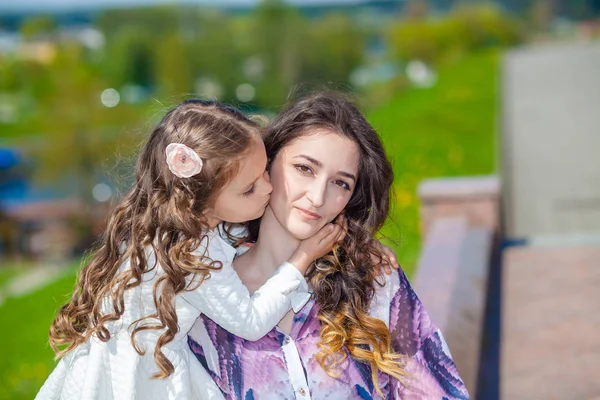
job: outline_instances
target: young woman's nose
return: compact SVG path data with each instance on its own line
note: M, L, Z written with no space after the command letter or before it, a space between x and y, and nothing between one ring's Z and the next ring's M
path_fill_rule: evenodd
M315 179L312 183L308 190L306 195L307 197L314 207L320 207L324 205L325 200L326 182L320 182L319 180Z

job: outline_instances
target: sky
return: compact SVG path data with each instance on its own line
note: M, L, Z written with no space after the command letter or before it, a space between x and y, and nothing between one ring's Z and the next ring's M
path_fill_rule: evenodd
M137 5L160 4L207 4L212 5L235 6L241 5L245 6L258 4L259 0L25 0L0 0L0 12L13 11L25 11L30 10L34 11L65 10L75 10L100 7L105 6L126 6ZM321 4L334 4L355 3L361 0L285 0L288 2L294 4L312 5Z

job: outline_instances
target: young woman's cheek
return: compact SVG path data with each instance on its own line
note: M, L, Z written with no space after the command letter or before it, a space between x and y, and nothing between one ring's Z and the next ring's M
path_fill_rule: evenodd
M347 203L343 196L338 193L330 192L326 200L326 216L325 221L332 222L344 208Z
M295 171L287 171L283 188L286 195L288 202L292 203L298 200L303 196L306 191L307 182Z
M345 193L341 193L343 194L338 194L336 197L336 208L337 212L336 215L340 213L346 206L348 203L350 199L350 195L349 195Z

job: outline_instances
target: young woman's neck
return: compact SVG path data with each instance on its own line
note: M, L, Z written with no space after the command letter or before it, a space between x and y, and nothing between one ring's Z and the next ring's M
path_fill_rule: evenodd
M260 269L265 268L270 272L273 271L283 262L289 259L299 245L299 240L290 235L279 222L275 216L271 208L267 207L260 224L260 232L256 243L253 247L252 253L255 261L254 265L261 265Z

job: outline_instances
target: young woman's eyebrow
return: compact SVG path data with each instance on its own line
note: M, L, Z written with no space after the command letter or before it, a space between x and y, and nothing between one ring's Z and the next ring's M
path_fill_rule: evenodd
M323 167L323 163L317 160L312 157L302 154L294 157L295 158L303 158L307 160L313 164L318 167ZM348 172L342 171L338 171L338 174L347 178L351 179L356 182L356 176Z
M353 180L355 182L356 182L356 178L353 174L343 171L338 171L338 174L342 176L346 177Z
M295 158L303 158L307 160L312 163L318 167L323 167L323 163L317 160L312 157L302 154L294 157Z

